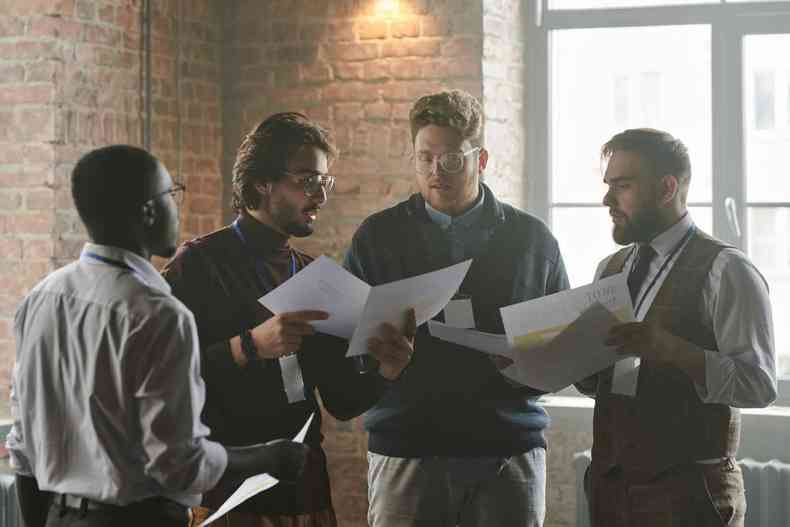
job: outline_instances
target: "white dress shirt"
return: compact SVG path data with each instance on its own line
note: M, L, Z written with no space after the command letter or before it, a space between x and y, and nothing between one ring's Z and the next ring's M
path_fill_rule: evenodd
M205 439L210 430L199 421L206 394L200 372L198 337L192 313L170 293L170 287L150 263L134 253L109 246L86 244L80 259L47 276L23 301L15 317L16 361L13 372L11 405L14 423L6 443L16 472L34 477L42 490L80 496L106 503L123 505L153 496L164 496L189 507L199 504L201 494L215 485L227 466L227 454L223 446Z
M694 384L702 402L724 404L734 407L763 407L772 403L777 397L776 363L773 328L768 287L763 277L743 253L735 249L728 248L721 251L714 260L702 292L699 307L703 322L715 335L719 351L705 350L705 385ZM669 272L688 241L686 235L694 224L688 212L680 221L652 240L650 244L657 254L651 263L648 273L636 298L635 307L639 307L635 314L637 320L643 320ZM602 274L611 256L600 263L596 272L596 279ZM632 252L625 264L625 269L630 269L634 262L636 250Z

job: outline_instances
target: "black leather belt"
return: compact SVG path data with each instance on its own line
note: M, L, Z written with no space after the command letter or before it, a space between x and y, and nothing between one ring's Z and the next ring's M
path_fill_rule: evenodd
M190 508L163 497L151 497L125 505L110 504L75 495L54 493L53 498L53 504L58 505L63 508L75 509L86 513L90 511L137 513L144 515L154 514L176 519L189 518Z

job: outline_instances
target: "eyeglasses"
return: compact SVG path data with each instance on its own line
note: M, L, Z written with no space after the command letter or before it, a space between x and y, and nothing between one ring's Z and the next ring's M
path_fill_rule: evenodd
M145 201L148 202L153 200L161 196L167 195L167 194L171 195L175 203L180 206L182 204L186 189L185 185L180 183L176 183L169 189L156 194L150 198Z
M440 169L446 173L453 174L460 172L464 168L466 156L479 151L482 147L476 147L464 152L447 152L441 155L436 158ZM429 174L433 169L435 156L427 152L419 152L416 157L416 169L419 174Z
M309 197L318 195L322 193L328 195L333 189L336 177L328 174L313 174L306 176L286 171L282 171L286 175L298 178L298 182L303 186L303 190L306 196Z

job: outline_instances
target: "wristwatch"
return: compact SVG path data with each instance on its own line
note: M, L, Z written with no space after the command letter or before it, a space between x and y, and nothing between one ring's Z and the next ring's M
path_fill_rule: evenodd
M249 330L246 330L240 334L241 342L241 348L243 352L249 363L252 363L258 360L257 350L253 341L251 333Z

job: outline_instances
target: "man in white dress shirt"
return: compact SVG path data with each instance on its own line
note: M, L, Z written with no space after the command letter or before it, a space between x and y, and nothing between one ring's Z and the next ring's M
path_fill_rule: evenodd
M224 475L235 478L266 471L280 478L295 479L301 473L306 453L304 446L284 439L246 448L226 448L205 438L210 430L199 421L204 402L204 385L200 375L199 350L193 315L171 294L169 286L150 262L151 255L170 257L175 251L179 229L176 200L185 190L182 185L174 185L165 167L146 151L132 146L115 145L91 151L78 162L72 173L72 192L75 204L93 243L86 244L78 260L49 275L30 292L17 311L14 327L17 351L12 390L13 427L6 442L17 477L17 493L26 526L186 526L189 507L199 504L201 494L214 486Z
M770 303L766 281L743 253L703 233L693 222L686 208L691 172L688 152L683 143L663 131L632 128L614 136L601 150L607 163L604 179L608 189L603 201L613 219L613 239L625 247L599 264L597 278L626 271L637 322L615 326L606 339L626 359L576 385L582 391L596 398L592 463L585 478L592 522L595 527L712 526L742 526L746 506L741 472L734 460L740 436L740 407L766 407L776 398L776 371Z

